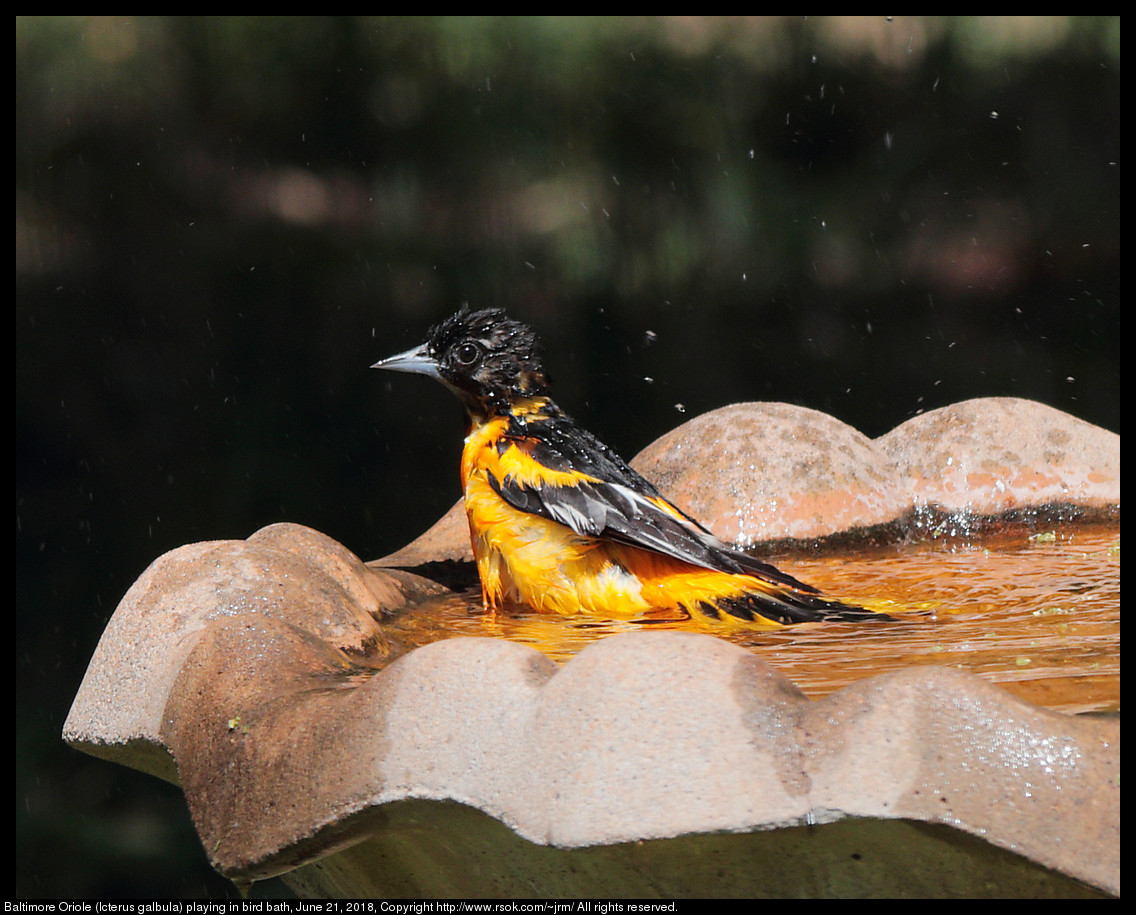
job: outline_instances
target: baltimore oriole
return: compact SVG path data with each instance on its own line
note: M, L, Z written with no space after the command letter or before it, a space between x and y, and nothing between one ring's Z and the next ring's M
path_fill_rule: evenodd
M373 368L424 374L440 380L460 397L470 422L460 465L464 500L485 608L494 610L504 601L517 601L542 611L623 619L692 619L717 627L775 627L798 622L888 619L885 615L822 596L814 587L731 547L662 496L658 490L592 434L579 426L552 401L535 332L498 309L472 311L467 306L430 330L423 345L375 363Z

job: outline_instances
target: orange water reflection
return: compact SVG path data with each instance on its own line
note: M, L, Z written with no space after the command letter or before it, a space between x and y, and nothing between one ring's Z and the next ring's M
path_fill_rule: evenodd
M831 594L850 599L884 598L914 609L891 623L805 625L778 630L727 634L722 636L764 657L812 697L821 696L857 680L904 667L929 663L967 670L1039 705L1072 713L1120 710L1120 591L1119 524L1069 528L1038 536L1023 530L969 540L937 541L877 548L852 555L812 557L773 557L780 567ZM411 646L456 636L495 636L531 645L560 662L594 641L614 633L640 630L644 624L566 618L522 610L484 614L477 593L426 604L393 624ZM687 624L653 624L651 628L697 628Z

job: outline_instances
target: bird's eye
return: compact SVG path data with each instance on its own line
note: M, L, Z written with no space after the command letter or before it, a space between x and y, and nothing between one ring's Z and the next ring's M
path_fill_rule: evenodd
M463 342L456 347L454 351L454 359L457 364L464 367L468 367L474 364L478 359L480 355L480 350L478 346L471 342Z

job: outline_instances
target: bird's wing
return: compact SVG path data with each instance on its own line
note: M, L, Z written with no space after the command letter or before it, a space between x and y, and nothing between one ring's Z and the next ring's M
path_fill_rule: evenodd
M495 445L500 459L496 474L490 471L487 479L500 496L515 508L559 522L581 535L610 539L685 561L697 566L723 572L748 574L814 594L816 589L771 566L726 545L703 526L661 495L655 487L606 446L562 413L526 421L514 419Z

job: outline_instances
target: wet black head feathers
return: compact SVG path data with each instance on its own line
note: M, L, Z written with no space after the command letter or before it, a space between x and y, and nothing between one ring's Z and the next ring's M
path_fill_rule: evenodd
M425 347L443 380L465 398L486 404L491 412L506 408L511 399L545 394L549 383L543 371L541 345L534 331L526 325L508 317L502 309L494 308L473 311L465 307L428 331Z

